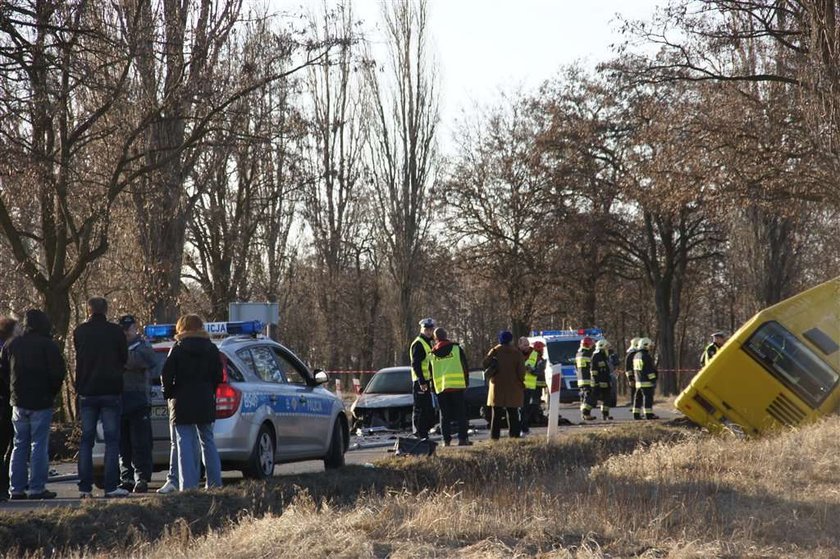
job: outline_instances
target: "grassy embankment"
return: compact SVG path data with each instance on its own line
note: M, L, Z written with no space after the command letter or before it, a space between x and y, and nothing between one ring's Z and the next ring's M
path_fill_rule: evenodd
M549 445L534 439L481 445L467 452L446 448L434 459L390 459L373 468L349 467L339 472L277 478L268 483L240 483L216 492L117 502L95 502L78 509L0 517L0 550L18 546L15 552L59 549L61 555L110 557L126 555L154 558L187 557L504 557L542 555L556 557L837 557L840 553L840 470L834 467L840 448L840 417L820 424L755 442L720 438L676 427L632 424L569 436Z

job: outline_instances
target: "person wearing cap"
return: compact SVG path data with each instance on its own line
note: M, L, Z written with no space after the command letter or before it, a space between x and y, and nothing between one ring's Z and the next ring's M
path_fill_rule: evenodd
M434 330L434 338L436 342L432 350L431 360L434 389L437 395L440 412L440 425L444 446L450 446L452 437L452 423L456 422L458 429L458 446L471 446L468 436L468 424L464 397L464 393L469 384L468 365L465 353L459 343L448 340L448 334L445 329L439 327Z
M701 367L705 367L716 354L719 349L727 340L726 332L718 331L711 335L712 342L708 345L706 347L701 355L700 361L701 363Z
M164 363L162 373L163 396L168 402L170 420L175 426L178 459L180 490L184 491L198 487L200 476L200 462L204 463L206 470L206 488L222 486L220 457L215 443L213 429L216 416L215 394L217 386L223 382L223 370L219 350L212 342L201 318L194 314L188 314L178 319L176 326L176 341Z
M78 410L81 423L81 436L78 457L78 466L80 499L92 497L93 475L92 451L96 435L97 423L102 422L105 446L104 465L104 488L106 497L119 497L127 495L128 491L119 486L119 443L124 369L129 354L125 335L121 327L107 320L108 302L103 297L93 297L88 300L87 307L89 318L73 331L76 367L75 387L78 400Z
M414 436L421 439L427 438L430 430L434 423L434 409L430 384L432 378L431 363L433 340L435 321L431 318L425 318L419 321L420 333L411 344L409 351L411 362L411 370L413 403L412 424Z
M488 353L482 363L485 370L495 362L495 371L489 380L487 406L492 408L491 429L491 439L496 440L500 439L502 414L506 415L508 423L510 438L517 438L521 436L519 417L519 409L523 406L525 386L525 366L522 352L512 344L513 336L510 331L504 330L499 333L498 342Z
M120 475L122 488L137 493L147 493L152 471L152 450L153 440L150 416L151 410L151 378L156 366L156 360L154 351L150 344L140 336L136 319L133 315L127 314L117 319L124 332L128 346L128 356L124 371L123 380L120 449Z

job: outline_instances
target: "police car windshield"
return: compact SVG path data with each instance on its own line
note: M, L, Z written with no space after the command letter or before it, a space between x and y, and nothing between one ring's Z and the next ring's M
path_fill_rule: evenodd
M549 359L552 364L575 365L575 358L579 345L579 341L575 340L564 340L562 341L550 341L546 344L549 355Z
M410 368L391 371L380 371L375 374L365 388L364 392L370 394L408 394L412 392L412 386Z

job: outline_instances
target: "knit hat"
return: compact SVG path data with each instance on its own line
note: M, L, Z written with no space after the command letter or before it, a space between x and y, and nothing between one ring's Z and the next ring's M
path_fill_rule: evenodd
M511 332L507 330L499 331L498 339L500 344L508 344L513 340L513 336Z

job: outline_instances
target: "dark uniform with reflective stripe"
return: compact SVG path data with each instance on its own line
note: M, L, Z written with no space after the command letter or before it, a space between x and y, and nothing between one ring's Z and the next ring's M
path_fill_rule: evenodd
M657 376L657 371L653 359L648 350L644 349L639 349L635 354L633 362L635 375L636 395L632 411L635 419L641 419L644 413L644 418L653 419L657 417L653 414L653 400Z
M435 417L432 397L431 348L433 344L433 340L420 334L411 344L410 351L412 374L413 411L412 420L413 434L419 438L427 438L430 428L434 425ZM423 391L420 387L421 383L427 385L427 390Z
M628 385L630 400L630 406L632 407L635 400L635 375L633 365L633 360L635 355L638 350L634 348L632 348L627 351L625 358L624 370Z
M593 406L600 400L603 419L612 419L609 415L610 410L609 403L611 396L611 385L612 381L611 366L607 350L596 350L591 359L592 393L592 402Z
M592 349L581 347L576 355L576 370L578 386L580 393L580 406L581 414L584 419L591 418L590 412L593 407L593 401L591 373L591 363Z

